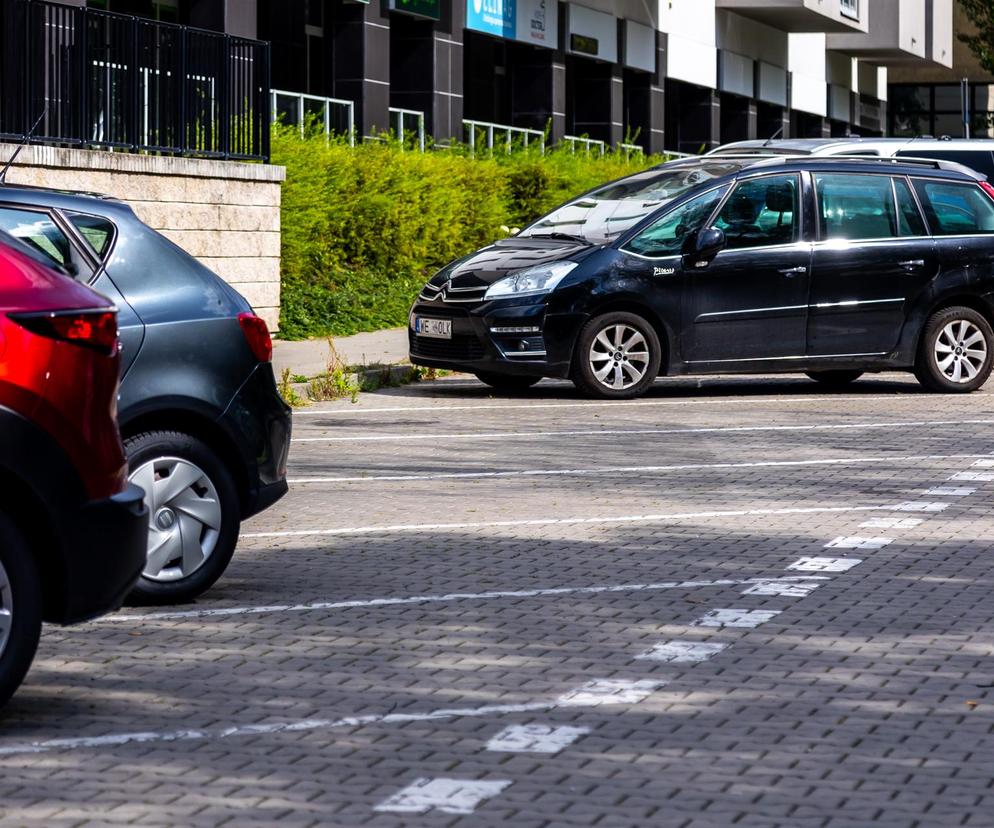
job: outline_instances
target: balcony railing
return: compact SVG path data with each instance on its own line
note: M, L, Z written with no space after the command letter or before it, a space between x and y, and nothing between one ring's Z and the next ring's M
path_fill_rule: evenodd
M36 120L40 120L31 140L38 143L115 148L132 151L239 159L269 159L269 45L259 41L42 0L9 0L0 16L0 138L22 141Z
M597 151L600 155L604 155L606 150L606 141L595 139L583 136L577 136L565 135L563 138L563 144L569 144L571 151L575 153L577 145L588 154L593 150Z
M528 147L530 143L537 143L540 148L540 152L544 153L545 145L545 135L543 131L495 123L463 119L463 124L466 131L468 144L471 153L475 154L477 147L482 143L491 154L496 147L508 153L514 148L515 142L520 141L521 146Z
M273 89L271 93L271 120L298 125L302 138L305 133L305 129L308 118L313 118L322 125L325 135L340 134L347 136L350 146L355 144L355 105L353 101Z
M407 137L411 137L413 145L422 152L426 151L426 143L425 113L421 111L400 108L390 107L389 112L392 131L399 141L402 148L407 144Z

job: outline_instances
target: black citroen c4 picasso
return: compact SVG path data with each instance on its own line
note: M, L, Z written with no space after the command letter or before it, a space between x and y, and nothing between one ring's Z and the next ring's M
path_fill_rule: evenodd
M409 317L410 356L413 363L470 372L499 390L525 389L545 377L570 378L584 393L605 398L632 398L645 393L658 375L801 372L828 386L845 385L866 372L909 370L932 392L969 392L986 382L994 356L994 189L982 176L952 162L904 159L705 157L667 163L591 191L549 213L512 238L501 240L444 267L426 284Z

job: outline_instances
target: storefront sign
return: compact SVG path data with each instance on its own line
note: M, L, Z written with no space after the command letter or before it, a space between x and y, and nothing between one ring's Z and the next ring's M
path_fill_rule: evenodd
M567 49L570 53L592 57L612 63L616 62L618 57L618 38L617 17L569 2L566 7L567 11Z
M466 27L476 31L508 38L515 38L516 18L515 0L467 0L467 18Z
M484 33L555 49L558 44L558 0L467 0L467 28Z
M441 0L388 0L388 8L392 11L403 13L418 17L434 20L440 20L440 4Z

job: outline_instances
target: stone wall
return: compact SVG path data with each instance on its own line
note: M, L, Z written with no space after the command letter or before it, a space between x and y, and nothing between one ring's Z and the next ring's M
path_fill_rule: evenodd
M118 152L71 149L42 146L25 146L7 176L8 183L103 193L128 202L142 220L174 241L240 291L275 331L278 324L280 297L280 185L286 176L284 167L236 162L140 155ZM0 144L0 165L16 148L10 144Z

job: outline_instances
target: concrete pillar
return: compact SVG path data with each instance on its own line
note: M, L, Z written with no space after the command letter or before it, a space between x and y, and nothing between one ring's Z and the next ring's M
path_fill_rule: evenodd
M666 35L662 32L656 31L657 54L656 61L656 71L653 75L649 91L649 123L648 134L642 136L642 146L648 153L662 153L665 147L665 106L666 100L665 89L666 45Z
M434 87L429 118L432 134L437 142L460 141L465 139L462 122L464 115L463 62L463 32L465 25L465 3L461 0L452 0L444 6L443 20L434 26L433 37L434 63Z
M552 104L551 127L548 140L551 145L558 144L566 133L566 67L562 52L557 50L553 55L552 64Z
M389 18L383 14L379 3L361 4L342 4L329 7L329 12L335 15L334 52L334 97L349 99L356 102L356 127L359 137L377 135L389 129L390 85L390 37Z

